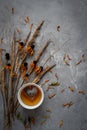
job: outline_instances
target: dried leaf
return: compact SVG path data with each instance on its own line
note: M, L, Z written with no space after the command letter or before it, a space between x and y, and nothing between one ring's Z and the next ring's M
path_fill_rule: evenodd
M28 16L25 17L25 22L28 23L30 22L30 20Z
M84 96L85 92L83 90L79 90L78 92L79 94L83 94Z
M72 106L73 104L73 102L71 100L70 102L62 104L63 107L67 107L68 108Z
M70 66L69 61L69 59L67 59L67 55L65 53L63 59L63 60L66 65L69 66Z
M57 27L57 31L60 32L60 26L58 25Z
M60 129L63 125L63 120L60 120L59 123L59 124Z
M78 65L83 62L82 61L82 60L79 61L75 64Z
M74 88L70 86L68 87L71 92L74 92Z
M53 83L49 84L49 86L59 86L61 84L57 82L51 82Z
M56 96L56 94L52 94L48 96L49 99L54 98L52 97Z
M12 7L12 14L14 14L14 7Z

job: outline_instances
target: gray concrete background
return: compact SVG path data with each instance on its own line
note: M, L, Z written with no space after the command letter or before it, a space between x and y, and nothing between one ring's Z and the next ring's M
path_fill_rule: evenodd
M65 130L87 130L87 76L87 58L86 56L86 61L77 66L75 66L76 62L80 60L81 55L84 54L87 56L87 0L32 0L10 0L6 1L4 0L0 0L0 37L3 37L3 44L1 45L0 46L7 49L9 52L9 47L12 35L14 28L18 28L21 30L21 34L17 37L24 39L29 30L29 28L30 24L26 24L24 21L25 16L29 16L30 18L30 23L34 23L34 29L35 29L40 21L44 19L45 23L43 27L39 38L37 39L36 43L36 50L38 51L40 47L42 47L45 42L49 38L53 40L53 41L42 58L40 64L42 65L46 59L49 55L53 55L54 57L48 64L52 63L56 63L57 65L53 70L53 74L49 73L42 79L41 83L46 79L50 79L50 83L51 82L55 81L55 73L57 73L59 77L60 86L54 89L47 92L46 91L47 84L43 87L45 94L45 99L43 105L39 108L33 111L24 110L24 109L20 107L20 108L22 112L23 116L31 115L35 117L36 118L36 122L35 126L32 126L31 130L60 130L58 129ZM70 62L70 66L66 66L63 61L63 57L65 53L70 55L73 58ZM4 130L2 128L3 117L2 119L2 102L1 93L0 95L0 130ZM13 129L22 130L24 129L22 125L19 121L16 121L13 125ZM75 104L68 109L69 108L64 108L63 109L62 104L68 102L71 101ZM46 115L50 115L50 118L42 125L40 125L40 123L43 119L42 117ZM52 93L56 93L57 94L54 98L50 99L48 99L48 95ZM69 86L73 86L75 88L75 92L70 92L67 87ZM58 125L59 120L64 120L62 128L59 128L59 123ZM85 95L78 94L78 90L84 90L86 93ZM52 113L47 113L46 111L46 107L48 107L51 109ZM14 7L14 12L15 10L14 17L11 13L11 8ZM57 25L61 26L60 32L57 31ZM65 89L64 93L60 93L62 89Z

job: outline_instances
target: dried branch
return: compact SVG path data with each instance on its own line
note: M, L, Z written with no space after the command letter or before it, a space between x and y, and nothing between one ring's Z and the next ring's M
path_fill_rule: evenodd
M43 20L36 29L31 39L28 43L28 46L34 43L36 38L37 38L38 35L40 31L42 26L43 26L44 22Z

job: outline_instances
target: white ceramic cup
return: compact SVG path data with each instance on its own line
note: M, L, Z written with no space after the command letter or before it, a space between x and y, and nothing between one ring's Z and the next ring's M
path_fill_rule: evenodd
M37 108L43 103L44 97L44 93L42 88L38 85L34 83L26 83L28 84L24 84L18 91L18 100L20 104L23 108L29 109L33 109ZM31 106L24 104L24 103L21 98L21 94L22 90L28 86L31 86L32 85L36 87L39 88L40 92L41 90L41 95L42 93L41 100L38 102L39 103L33 106Z

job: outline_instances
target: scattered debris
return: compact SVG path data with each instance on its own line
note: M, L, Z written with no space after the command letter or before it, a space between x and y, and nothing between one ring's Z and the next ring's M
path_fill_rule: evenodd
M52 94L48 96L49 99L54 98L52 97L56 96L56 94Z
M82 61L82 60L79 61L75 64L78 65L83 62Z
M57 82L59 81L56 82L53 82L48 85L51 86L59 86L61 84Z
M58 25L57 27L57 31L60 32L60 26Z
M69 66L70 66L69 61L69 59L68 59L66 54L64 54L63 60L66 65Z
M30 21L29 17L27 15L24 20L26 23L29 23Z
M59 123L59 124L60 129L63 125L63 120L60 120Z
M80 60L75 64L78 65L85 61L85 54L82 54L81 59L82 60Z
M83 90L79 90L78 93L81 94L85 95L85 92Z
M12 14L14 14L14 7L12 7L11 12L12 10Z
M74 92L75 91L73 87L70 86L68 87L71 92Z
M73 102L71 100L70 102L62 104L63 107L67 107L68 108L72 106L73 104Z

